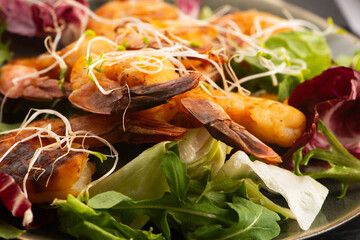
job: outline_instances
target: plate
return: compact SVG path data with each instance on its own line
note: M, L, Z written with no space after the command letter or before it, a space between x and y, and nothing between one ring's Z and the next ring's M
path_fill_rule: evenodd
M360 217L360 184L356 184L350 185L346 196L342 199L336 199L340 194L340 183L336 182L328 181L323 183L330 189L330 193L325 202L320 212L309 230L305 231L300 229L296 221L287 221L281 225L281 234L275 239L284 239L288 240L299 239L307 239L311 237L318 236L325 232L335 228L359 215ZM317 25L322 29L327 28L327 21L303 9L288 3L278 0L220 0L205 0L204 4L208 5L214 9L218 8L226 4L236 7L242 10L252 9L253 8L258 10L272 13L279 16L284 17L284 10L288 11L293 17L307 20ZM348 33L346 34L333 34L327 36L327 40L332 50L333 57L343 54L352 55L356 50L360 49L360 40L354 36ZM55 225L49 228L38 230L32 230L23 235L20 239L68 239L72 237L58 233L54 233ZM94 7L103 1L93 1L89 4Z

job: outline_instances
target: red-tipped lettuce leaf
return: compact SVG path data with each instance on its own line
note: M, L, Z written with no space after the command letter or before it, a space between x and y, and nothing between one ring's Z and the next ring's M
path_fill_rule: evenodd
M175 2L179 8L183 13L188 15L194 18L198 18L200 11L200 4L201 0L175 0Z
M289 104L301 110L306 115L308 122L308 128L304 135L298 139L295 143L283 157L285 164L287 168L293 168L291 163L292 155L297 149L304 146L303 155L316 148L329 149L329 145L324 136L317 131L317 123L319 119L323 121L324 125L331 131L338 140L351 154L360 160L360 73L350 68L342 67L335 67L325 71L320 75L297 86L293 92L289 99Z
M13 33L30 37L38 36L43 37L49 35L55 35L54 26L54 21L52 11L56 17L58 24L62 24L63 32L63 42L69 43L79 37L83 29L82 26L86 26L87 20L88 20L87 15L84 11L65 2L56 5L54 1L37 2L30 4L23 0L0 0L2 15L6 16L4 20L8 23L8 31ZM78 2L88 7L86 0L75 0Z
M0 172L0 199L8 210L12 212L13 216L23 218L23 226L28 226L33 220L33 214L31 208L31 204L30 202L17 184L12 177L4 172Z
M338 99L354 99L359 98L360 90L360 73L350 68L344 67L333 67L335 68L330 68L312 79L306 81L296 87L291 94L289 98L289 105L297 108L303 112L307 118L308 122L308 126L311 126L315 113L315 106L319 103L329 100Z

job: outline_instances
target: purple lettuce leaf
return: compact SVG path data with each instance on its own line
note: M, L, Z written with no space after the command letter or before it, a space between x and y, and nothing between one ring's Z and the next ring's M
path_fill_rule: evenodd
M12 177L4 172L0 172L0 199L8 210L12 212L13 216L23 218L23 226L28 226L32 223L33 219L33 214L31 208L31 204L24 194L19 186Z
M320 75L299 85L294 90L289 99L289 104L301 110L306 115L308 123L308 128L304 135L298 139L295 143L283 157L284 163L284 167L292 169L292 156L299 148L304 147L302 154L304 155L316 148L329 149L329 143L322 134L317 131L317 123L319 118L337 139L351 154L360 160L360 73L350 68L342 67L335 67L325 71Z
M200 6L201 0L175 0L176 5L177 5L181 12L190 16L193 18L198 18L200 11Z
M85 12L65 2L56 5L54 1L37 2L30 4L23 0L0 0L2 15L6 16L4 20L8 23L8 31L13 33L30 37L43 37L49 35L55 35L54 26L54 20L53 15L56 16L57 22L63 28L63 42L69 43L79 37L84 26L86 26L88 18ZM78 2L88 7L86 0L75 0Z
M1 0L0 3L1 7L2 15L5 16L5 20L8 24L7 30L10 32L26 36L31 36L29 37L35 36L36 32L36 24L32 21L33 17L33 12L32 14L31 6L27 4L21 0Z

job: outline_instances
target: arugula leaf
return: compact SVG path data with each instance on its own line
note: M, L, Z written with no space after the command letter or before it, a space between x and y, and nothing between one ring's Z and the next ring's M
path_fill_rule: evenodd
M149 216L152 221L162 232L166 239L171 239L171 228L177 228L188 239L237 239L241 238L256 239L271 239L278 235L280 231L277 221L280 219L277 214L246 199L239 197L236 190L241 186L238 181L235 186L235 181L229 180L227 185L228 189L232 189L228 195L224 190L217 182L212 183L209 170L205 173L200 181L194 180L189 181L189 178L186 173L186 165L182 162L176 153L169 151L164 154L161 166L170 188L170 192L166 192L161 198L148 200L135 201L128 197L118 192L112 191L102 193L95 196L89 200L88 205L95 209L107 212L121 220L124 223L129 224L141 216L145 215ZM224 196L221 198L208 198L213 193ZM198 195L190 189L196 189L199 191ZM206 192L202 191L206 188Z
M342 182L342 194L338 197L342 197L346 195L347 186L351 183L360 182L360 161L346 150L336 138L329 130L319 118L318 123L318 132L322 134L326 139L330 145L329 149L316 148L309 152L303 157L302 152L303 148L298 149L293 155L294 170L295 174L299 175L303 175L300 169L301 164L302 165L306 166L312 158L325 161L330 164L330 168L326 169L325 170L307 174L315 179L326 178L331 178Z
M118 222L106 212L98 212L92 209L71 195L68 196L66 201L60 200L55 201L53 204L59 206L59 211L61 226L60 225L61 230L75 237L87 239L117 239L122 240L128 239L151 240L159 240L164 239L161 235L153 234L151 230L147 231L135 230L126 225Z
M172 193L177 197L180 204L184 203L186 199L187 190L190 179L190 177L185 173L187 172L186 165L180 161L175 153L170 151L169 151L164 154L164 155L162 159L161 167L166 177L168 185L169 185L170 191ZM178 159L178 160L174 161L173 159Z

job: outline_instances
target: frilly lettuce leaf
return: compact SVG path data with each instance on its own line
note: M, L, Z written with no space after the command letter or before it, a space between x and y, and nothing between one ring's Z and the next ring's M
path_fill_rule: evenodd
M198 129L192 129L188 132L183 141L179 142L179 152L181 161L187 164L187 172L191 178L201 178L205 167L209 168L214 176L219 170L222 166L224 164L228 147L227 145L213 138L204 127Z
M89 192L91 197L99 193L112 190L123 193L125 195L130 197L135 200L149 199L161 197L164 192L168 190L168 186L164 175L160 167L163 156L167 149L167 145L171 142L161 142L146 150L137 157L105 179L91 188Z
M16 217L20 217L23 218L23 226L28 226L32 223L33 219L33 213L31 208L32 204L31 203L20 187L11 176L4 172L0 170L0 200L9 211L11 211L12 215Z
M331 51L328 45L324 36L320 35L308 30L303 31L294 31L278 33L273 35L267 39L265 43L265 47L270 49L285 48L292 59L301 59L305 61L307 65L307 69L310 71L304 73L304 78L309 79L319 74L331 66Z
M53 1L33 2L28 4L28 1L20 0L1 0L1 12L4 19L2 19L8 23L8 31L17 34L30 37L44 37L48 35L54 35L54 31L49 29L54 29L54 14L59 25L62 25L62 41L64 44L68 44L78 38L82 34L81 30L84 30L82 26L86 26L88 20L88 16L86 12L65 2L57 4ZM86 0L74 0L77 2L86 6L88 5Z
M360 134L360 107L360 73L350 68L342 67L334 67L325 71L320 75L296 87L289 99L289 104L301 110L307 118L308 129L295 143L284 156L283 159L286 167L292 170L292 154L302 147L302 156L316 148L328 150L330 147L329 141L325 138L323 134L319 133L317 124L320 119L324 124L345 149L360 160L360 146L359 142ZM329 167L327 163L325 166Z
M360 73L350 68L342 67L335 67L329 69L318 76L298 86L294 91L289 100L289 104L298 108L304 112L308 120L308 129L301 138L298 139L285 155L283 159L287 167L291 169L293 166L296 174L307 174L315 178L331 178L342 182L342 192L340 197L345 196L347 187L350 183L360 182L360 146L359 142L360 136ZM309 173L313 163L317 164L316 172ZM312 159L322 160L320 161L309 161Z
M268 92L276 93L278 96L278 100L282 102L288 98L294 88L305 80L312 78L328 68L331 64L331 51L325 40L324 36L322 36L310 31L293 31L289 32L285 32L272 35L265 41L264 46L266 49L277 50L281 49L284 54L285 58L289 58L287 64L291 63L289 59L294 60L298 59L302 60L306 63L307 67L302 73L297 75L280 73L276 74L278 85L274 85L272 80L269 76L251 80L242 84L244 87L253 92L261 90L265 90ZM248 56L244 57L243 61L239 63L232 61L231 65L236 74L240 78L255 74L263 73L268 71L265 67L260 64L259 59L260 56ZM272 59L271 61L276 65L285 62L281 59Z
M357 71L360 71L360 49L353 54L353 56L347 55L340 55L334 59L335 64L338 66L350 67Z
M273 165L269 165L259 161L252 162L244 152L239 151L232 156L225 164L219 172L219 173L234 179L249 177L253 179L257 177L262 182L263 186L273 192L281 194L286 200L300 227L305 230L309 229L313 221L319 212L323 203L328 193L328 189L309 176L298 176L289 171Z

